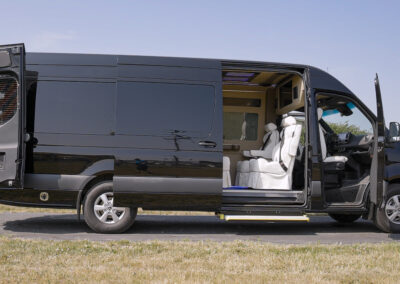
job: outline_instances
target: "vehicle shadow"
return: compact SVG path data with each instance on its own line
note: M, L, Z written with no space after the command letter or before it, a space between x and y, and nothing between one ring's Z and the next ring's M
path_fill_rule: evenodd
M370 222L360 220L351 224L338 224L330 218L324 216L312 217L309 223L289 222L228 222L219 220L213 216L176 216L154 215L139 215L133 227L122 235L128 239L131 235L133 240L137 235L147 236L158 236L162 240L164 235L192 236L211 235L250 236L258 237L267 236L289 236L294 239L301 236L311 236L321 234L351 234L370 233L375 234L381 232ZM25 233L31 236L34 235L76 235L76 237L95 235L86 225L83 220L78 221L76 215L66 214L55 214L53 215L36 216L23 219L22 217L11 220L4 221L2 230L18 235ZM400 240L400 234L393 234L388 236L395 240Z

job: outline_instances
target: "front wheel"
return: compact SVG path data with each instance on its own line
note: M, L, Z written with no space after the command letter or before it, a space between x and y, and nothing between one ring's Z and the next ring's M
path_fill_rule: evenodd
M400 185L391 185L389 188L387 198L384 208L377 208L375 212L375 217L374 222L376 226L380 229L385 232L392 233L400 233Z
M113 183L108 181L104 182L94 185L87 194L84 201L84 215L85 221L90 228L96 232L101 233L121 233L129 229L134 222L137 212L137 208L121 207L113 207Z

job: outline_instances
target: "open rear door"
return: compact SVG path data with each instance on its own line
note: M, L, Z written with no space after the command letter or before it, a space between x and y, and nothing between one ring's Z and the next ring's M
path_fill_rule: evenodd
M25 145L24 141L25 135L25 89L24 82L25 60L25 52L23 44L16 44L12 45L4 45L0 46L0 188L23 188L24 172L24 165Z
M374 149L372 161L371 174L371 180L370 199L372 203L379 206L383 199L385 193L384 186L385 155L384 146L385 148L385 131L386 133L385 125L381 93L378 75L376 75L375 82L376 97L377 111L377 121L375 126L374 137Z

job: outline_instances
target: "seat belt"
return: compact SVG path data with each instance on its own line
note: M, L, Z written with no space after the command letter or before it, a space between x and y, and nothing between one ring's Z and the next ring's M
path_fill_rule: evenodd
M282 168L286 173L288 169L282 160L281 153L281 149L283 148L285 137L285 128L283 128L283 131L280 145L279 150L279 163Z
M269 141L272 134L272 132L270 132L263 145L261 150L265 150L265 148L268 142Z

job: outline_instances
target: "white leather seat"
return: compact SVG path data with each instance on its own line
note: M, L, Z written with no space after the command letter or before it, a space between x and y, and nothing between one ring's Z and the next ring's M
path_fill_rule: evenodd
M232 186L231 182L230 169L230 158L226 156L223 156L223 188L227 188Z
M250 167L249 186L255 189L279 189L290 190L292 185L292 175L295 159L299 144L302 126L296 124L295 117L289 116L282 120L281 142L274 147L273 154L273 160L269 162L266 158L252 159L250 162Z
M250 161L246 160L248 161L239 161L237 162L236 175L236 179L235 184L238 186L244 187L248 187L249 186L248 183L250 171L249 164Z
M243 151L243 156L250 158L255 158L262 157L269 160L272 160L272 155L275 145L279 143L279 131L277 130L277 126L273 123L268 123L263 127L266 133L263 138L263 146L258 150ZM236 179L235 184L238 186L249 187L249 181L250 169L249 160L242 161L238 161L236 169L237 173L236 174Z
M272 155L275 145L279 143L279 131L277 130L277 126L273 123L269 123L264 126L264 128L266 133L263 138L263 146L258 150L243 151L243 156L251 158L255 158L262 157L266 159L272 160Z
M324 163L346 163L348 160L348 158L344 156L327 156L327 149L326 142L322 125L319 123L319 132L321 148L322 159ZM318 108L317 110L318 116L318 121L320 121L322 118L323 111L322 108Z

